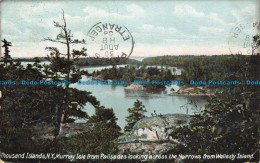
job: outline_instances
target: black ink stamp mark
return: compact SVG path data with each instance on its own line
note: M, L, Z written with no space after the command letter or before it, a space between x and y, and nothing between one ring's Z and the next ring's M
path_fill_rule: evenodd
M128 29L124 26L119 25L114 23L107 23L99 22L97 23L91 27L87 34L87 38L88 48L89 53L96 58L106 59L106 60L110 59L112 61L117 63L121 61L125 61L132 53L134 48L134 40L132 35Z
M260 22L259 20L257 21L244 23L246 22L237 23L231 30L230 34L231 34L228 42L229 48L230 53L233 54L248 55L252 55L256 54L259 47L254 43L253 38L255 36L260 33Z

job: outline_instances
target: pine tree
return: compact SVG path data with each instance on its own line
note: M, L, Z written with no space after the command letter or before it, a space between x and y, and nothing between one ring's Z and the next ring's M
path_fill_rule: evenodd
M88 147L91 153L96 154L104 153L109 154L113 153L118 150L117 149L116 141L119 136L121 135L120 130L121 132L121 128L116 124L117 119L112 108L106 108L103 106L99 107L96 107L95 115L94 115L89 119L89 123L94 123L94 127L90 130L90 137L91 137L88 141L88 146L92 147L90 148Z
M55 86L49 85L22 85L20 80L24 80L31 81L31 80L38 81L43 80L44 76L40 70L40 66L36 58L34 65L29 64L25 67L21 66L19 62L5 66L5 64L0 64L0 81L12 81L13 85L3 85L0 87L2 90L1 92L2 96L0 99L0 107L1 105L0 114L0 136L2 144L0 145L2 151L17 153L27 151L32 151L34 152L46 149L44 144L40 148L36 148L35 137L40 129L41 131L41 126L49 127L54 125L55 121L53 118L55 115L55 111L54 109L56 105L60 105L62 95L57 92L53 93ZM43 139L41 142L42 143L46 142ZM9 60L12 60L11 55Z
M121 129L117 124L116 122L117 118L116 118L112 108L105 108L104 106L100 106L95 108L95 114L89 118L89 119L88 123L94 125L90 129L84 132L74 135L70 137L60 137L57 144L60 153L72 153L70 154L84 153L100 155L101 153L108 154L117 154L118 149L117 146L117 138L121 135L120 131Z
M3 58L5 66L7 66L8 62L11 64L12 64L12 60L10 55L9 52L10 52L9 47L13 46L12 45L10 41L9 43L5 38L4 40L0 40L5 44L1 47L4 47L4 58L3 56L4 60Z
M185 144L185 146L179 145L168 153L183 154L187 154L194 153L201 154L224 153L229 154L238 153L242 153L246 155L253 155L253 158L247 158L241 159L238 161L249 162L259 161L259 133L260 129L259 124L260 120L259 101L260 88L255 85L250 85L242 84L238 86L228 87L218 92L208 100L208 103L201 114L193 116L189 126L176 128L170 135L175 139L177 139ZM252 81L258 80L260 73L259 67L260 59L260 55L250 55L248 61L241 65L240 64L236 64L242 56L236 56L240 58L230 61L228 58L221 58L224 64L226 61L228 66L219 65L225 68L226 71L233 68L235 73L223 79L230 80L234 78L237 79L242 79L241 82L245 82L246 78ZM259 46L260 42L255 39L255 46Z
M259 48L260 46L260 35L255 35L254 37L253 35L252 49L252 55L256 54L255 53L255 50Z
M61 116L60 123L60 129L59 134L63 131L61 125L66 122L70 122L69 116L72 116L67 113L76 113L77 115L81 114L81 118L83 115L87 116L81 110L76 107L72 107L72 103L77 105L77 102L72 100L72 96L71 96L73 89L70 90L69 83L74 83L81 79L82 74L80 70L75 68L75 62L79 57L88 55L86 53L87 49L83 47L81 50L77 50L73 49L71 53L71 46L77 44L85 44L85 40L73 39L73 35L71 31L67 28L67 24L63 10L62 15L63 23L59 23L54 20L54 26L60 29L60 33L53 39L49 37L44 39L45 41L49 41L57 43L64 44L66 47L67 52L64 54L60 52L58 48L54 47L46 47L46 51L47 50L51 51L50 56L48 56L49 60L52 63L48 66L46 66L45 73L51 76L48 77L53 79L51 80L61 80L67 82L65 86L65 90L64 103ZM74 109L74 112L69 109ZM94 103L97 104L96 100ZM78 104L79 106L82 104Z
M126 125L124 130L127 131L131 131L136 122L145 117L144 113L146 112L145 106L142 103L142 102L137 99L134 104L134 107L133 108L129 108L128 110L129 114L130 115L126 117L127 125Z

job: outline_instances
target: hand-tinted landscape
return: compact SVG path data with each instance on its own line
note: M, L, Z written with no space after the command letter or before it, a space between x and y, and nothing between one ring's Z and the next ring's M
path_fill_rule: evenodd
M0 160L11 162L181 162L259 162L259 135L260 111L259 107L260 75L259 67L260 59L259 51L260 43L260 22L258 18L259 5L258 1L196 1L192 2L170 1L157 2L152 1L20 1L16 3L7 0L1 2L1 47L0 70ZM94 26L100 22L107 22L107 26L101 28ZM123 29L127 31L124 36L119 31Z

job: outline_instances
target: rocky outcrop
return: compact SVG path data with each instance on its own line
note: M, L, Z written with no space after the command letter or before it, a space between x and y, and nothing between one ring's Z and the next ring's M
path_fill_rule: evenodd
M183 125L188 125L190 120L190 116L185 114L167 114L167 115L152 117L143 118L136 123L131 132L127 132L119 138L119 149L122 154L126 151L130 151L135 153L150 154L161 154L169 150L174 148L177 144L181 143L171 137L170 134L175 128L185 126Z
M93 80L106 81L99 75L95 77L92 77Z
M64 123L62 124L61 125L61 130L62 132L57 136L60 137L69 137L80 133L85 132L89 130L93 127L93 124L89 123ZM55 138L55 136L54 132L55 128L54 126L42 125L38 125L37 128L38 128L35 132L36 137L40 139L51 139Z
M62 130L62 131L59 135L59 137L66 136L64 137L69 137L79 133L84 132L90 130L93 126L95 124L89 123L63 123L65 124L61 124Z
M143 85L135 84L131 84L130 86L126 87L126 89L135 90L146 90Z
M200 87L187 87L189 88L184 88L180 89L176 92L168 94L170 95L168 96L211 96L215 95L212 91L212 90L206 88Z

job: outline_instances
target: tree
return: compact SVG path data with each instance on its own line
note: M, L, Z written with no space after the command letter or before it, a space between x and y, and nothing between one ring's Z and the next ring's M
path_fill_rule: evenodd
M202 114L193 116L189 126L183 127L175 128L171 135L174 139L177 139L185 144L185 146L179 145L169 153L182 154L189 154L193 153L200 154L209 154L224 153L229 154L238 153L242 153L246 155L252 155L253 153L254 159L247 158L239 160L244 162L248 161L251 162L259 160L259 130L260 132L259 123L260 122L259 115L259 87L244 85L240 85L238 86L233 86L227 87L219 92L216 93L216 95L211 97ZM260 62L260 55L251 55L248 63L244 62L244 66L236 63L237 59L228 62L229 66L225 66L226 70L230 69L235 73L226 78L228 80L233 78L240 79L244 77L247 72L247 78L253 81L256 81L260 74L258 66ZM243 55L238 57L243 59ZM227 57L225 60L230 61ZM232 70L234 67L236 71Z
M2 96L0 99L0 118L0 126L1 150L6 152L17 153L28 151L34 152L43 150L47 148L45 142L48 140L42 140L40 144L41 148L36 147L38 143L35 142L35 138L40 130L41 132L42 126L48 127L55 125L56 121L55 117L56 113L54 109L56 105L61 105L60 101L62 96L57 92L52 92L56 86L48 85L22 85L20 80L33 81L31 80L38 81L43 80L44 75L40 72L40 67L36 58L34 65L29 64L25 67L21 66L21 62L16 62L10 65L0 64L0 81L7 81L12 84L7 84L1 85L1 90ZM11 55L9 60L12 60Z
M128 110L129 114L130 115L126 117L127 125L126 125L124 130L127 131L131 131L136 122L145 117L144 113L147 112L144 105L143 106L142 102L137 99L134 103L134 107L133 108L129 108Z
M253 37L252 50L252 55L254 55L256 49L259 48L260 44L260 35L256 35L254 36Z
M74 64L74 63L79 57L83 56L87 56L86 51L87 49L83 47L81 50L77 50L73 49L71 53L71 46L75 44L85 44L85 40L83 39L84 40L73 39L73 35L69 29L67 27L67 23L65 18L64 11L62 11L62 15L63 23L61 24L55 21L54 22L54 26L60 29L60 32L55 39L53 39L49 37L44 39L44 41L49 41L57 43L64 44L66 47L66 52L67 53L63 54L55 47L46 47L47 50L51 51L50 56L48 56L49 59L51 63L46 69L45 72L50 75L52 75L48 77L53 79L51 80L61 80L69 82L65 85L65 90L64 103L62 111L60 123L65 123L69 116L67 113L69 112L69 109L72 109L71 104L73 102L71 98L70 91L74 91L69 88L70 83L74 83L78 81L81 77L82 74L78 68L77 70ZM60 127L60 132L58 133L62 132L62 127ZM64 73L65 77L61 75ZM81 110L76 109L79 111Z
M7 66L8 62L11 64L12 64L12 60L10 55L9 52L10 52L9 47L13 46L12 45L10 41L9 43L6 39L2 39L4 40L0 40L5 44L1 47L4 47L5 51L4 49L4 58L3 56L4 60L3 58L5 66Z
M94 154L98 155L102 153L107 154L116 154L117 152L117 138L121 135L120 131L121 129L117 124L116 122L117 118L116 118L112 108L105 108L104 106L100 106L95 108L95 113L94 115L90 117L88 123L93 125L94 126L87 131L80 133L70 137L64 137L58 138L58 140L57 145L60 153L71 153L75 154L80 153L85 153Z

